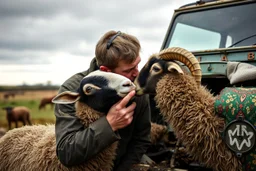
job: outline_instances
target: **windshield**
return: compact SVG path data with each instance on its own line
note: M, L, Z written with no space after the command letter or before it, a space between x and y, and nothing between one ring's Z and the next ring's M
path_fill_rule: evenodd
M208 10L185 13L181 14L176 17L172 26L170 34L167 43L166 47L174 47L176 46L185 48L191 51L224 48L231 47L250 46L256 44L256 24L255 20L256 12L256 3L252 3L250 4L246 4L212 9Z

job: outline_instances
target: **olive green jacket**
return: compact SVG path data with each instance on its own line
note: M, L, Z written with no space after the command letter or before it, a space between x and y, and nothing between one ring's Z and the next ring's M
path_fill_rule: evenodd
M55 125L56 139L56 149L57 155L62 164L66 166L71 166L83 163L84 162L104 149L114 142L119 140L119 147L118 145L116 160L114 161L115 165L113 170L127 170L133 163L138 163L150 144L150 113L149 100L148 96L143 96L137 97L135 99L137 105L134 114L132 123L126 127L115 132L114 133L105 116L89 125L89 127L84 127L77 117L75 115L75 111L74 104L65 105L59 104L55 104L56 127ZM75 91L78 89L81 79L89 73L98 69L95 58L92 61L88 70L74 75L62 84L59 90L59 93L65 91Z

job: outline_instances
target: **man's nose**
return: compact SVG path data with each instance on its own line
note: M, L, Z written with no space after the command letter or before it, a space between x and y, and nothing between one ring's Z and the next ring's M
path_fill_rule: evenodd
M137 76L139 72L138 67L136 67L133 72L133 76L136 77L137 77Z

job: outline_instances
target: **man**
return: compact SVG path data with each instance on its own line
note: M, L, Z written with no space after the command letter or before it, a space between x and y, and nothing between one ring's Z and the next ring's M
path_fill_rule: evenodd
M119 141L119 144L113 170L129 170L133 164L138 163L150 144L150 110L148 96L137 97L133 98L136 102L128 105L129 100L134 97L135 93L133 90L122 100L111 107L109 111L106 111L106 116L102 117L85 128L75 115L75 110L74 105L65 105L57 104L55 105L56 127L56 149L57 155L62 164L66 166L71 166L83 163L100 152L115 141ZM63 83L58 92L68 91L75 91L79 86L80 80L89 73L98 69L108 72L113 72L124 76L133 81L138 74L138 65L141 60L139 55L140 49L140 43L134 36L119 32L109 31L99 40L96 46L95 53L96 57L91 61L90 68L86 71L76 74Z

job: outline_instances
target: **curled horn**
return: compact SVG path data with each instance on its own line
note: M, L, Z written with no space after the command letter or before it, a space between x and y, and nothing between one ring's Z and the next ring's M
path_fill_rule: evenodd
M201 85L201 81L202 75L201 68L198 61L194 55L190 52L185 49L178 47L171 47L173 48L168 48L163 50L159 52L159 56L161 59L168 60L176 60L183 63L187 66L190 71L192 75L195 79L199 86Z

